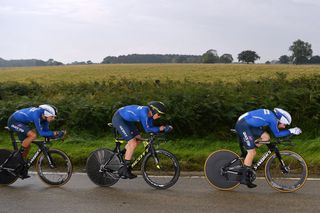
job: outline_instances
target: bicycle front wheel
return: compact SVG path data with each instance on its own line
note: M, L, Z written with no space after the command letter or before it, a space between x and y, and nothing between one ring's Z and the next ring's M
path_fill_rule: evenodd
M122 165L119 159L116 154L112 151L111 150L102 148L94 151L91 153L87 160L86 166L86 170L87 174L91 181L97 185L106 187L114 185L119 180L119 176L117 173L118 170Z
M166 189L174 185L178 181L180 174L180 166L178 161L176 157L171 153L165 150L155 150L156 157L155 158L151 153L147 154L144 159L141 166L142 174L145 181L151 186L158 189ZM158 164L155 159L158 158Z
M73 167L70 159L67 155L67 154L60 150L55 149L51 149L47 151L48 155L46 155L43 153L40 155L37 161L37 171L40 178L43 182L49 185L54 186L60 186L66 184L70 179L72 175L72 173Z
M19 177L12 174L5 170L1 170L0 168L0 185L3 186L9 185L15 182L18 178ZM11 151L3 149L0 149L0 165L2 165L8 158L11 154ZM8 164L10 163L5 163L7 164L3 166L11 166L9 167L13 166Z
M290 151L280 151L281 158L285 165L285 168L282 168L282 165L274 153L268 160L265 166L265 176L267 181L271 187L279 191L284 192L293 192L301 188L304 184L307 178L308 174L308 170L307 165L304 159L298 154L294 152Z

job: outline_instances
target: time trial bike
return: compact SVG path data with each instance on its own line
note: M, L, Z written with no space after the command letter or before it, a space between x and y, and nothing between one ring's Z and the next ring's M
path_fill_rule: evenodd
M304 159L298 154L292 151L280 151L277 147L278 144L294 146L290 138L284 138L282 139L277 139L274 141L261 141L256 143L267 145L268 149L257 162L253 164L253 170L255 171L266 161L264 172L265 172L265 177L269 185L276 190L283 192L293 192L303 187L308 175L308 168ZM239 186L242 174L241 169L244 166L242 161L246 155L246 151L240 141L241 156L229 150L219 150L210 154L205 163L204 170L206 178L212 186L220 190L231 190ZM252 173L250 177L251 181L254 181L256 177L255 173ZM236 130L232 129L232 132L236 133Z
M145 181L151 186L157 189L166 189L172 186L177 182L180 175L180 166L176 156L164 149L158 149L154 146L156 142L164 142L163 133L151 133L149 139L138 139L144 143L144 151L135 159L131 165L132 169L134 167L142 160L141 167L142 175ZM106 186L106 187L114 185L118 181L120 177L118 173L119 168L124 165L124 159L125 149L121 149L121 144L126 141L121 138L114 127L115 146L114 150L103 148L93 151L87 159L86 170L88 176L92 182L100 186ZM110 122L108 126L113 127Z
M22 168L18 160L14 157L14 153L18 150L18 145L13 132L7 127L4 128L9 132L13 147L13 151L5 149L0 149L0 185L9 185L14 183L20 176L21 170L25 169L29 170L32 165L36 160L36 170L41 180L45 183L52 186L60 186L65 184L71 179L73 167L70 159L67 154L60 150L56 149L51 149L46 145L51 144L52 139L46 138L42 141L33 141L32 143L36 145L38 149L27 163L26 168Z

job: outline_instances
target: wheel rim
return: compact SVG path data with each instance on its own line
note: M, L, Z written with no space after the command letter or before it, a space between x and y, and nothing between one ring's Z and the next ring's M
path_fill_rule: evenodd
M304 184L307 178L308 173L307 166L303 158L299 155L293 152L287 151L281 153L280 151L282 159L285 163L287 167L285 173L281 169L281 165L275 154L270 157L266 165L265 174L266 172L266 178L268 182L271 186L277 190L284 192L290 192L295 191L301 188Z
M154 159L151 154L147 156L148 157L144 160L143 167L143 175L147 183L156 188L167 188L175 184L179 178L180 170L179 164L176 158L170 153L166 151L162 150L157 150L157 156L159 160L159 164L158 165L156 164Z
M48 160L46 156L42 155L40 156L38 166L38 173L41 179L46 183L50 185L62 185L66 183L71 178L72 170L72 165L70 159L63 153L57 150L49 150L50 155L55 165L55 167L51 167Z

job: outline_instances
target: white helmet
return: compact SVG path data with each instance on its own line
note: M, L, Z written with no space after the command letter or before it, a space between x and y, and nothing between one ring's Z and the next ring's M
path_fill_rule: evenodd
M274 112L275 112L277 119L278 117L279 122L286 125L290 125L292 120L291 115L286 111L282 109L278 108L274 108Z
M58 112L57 108L54 106L53 105L43 104L44 105L40 105L39 108L44 109L44 116L46 117L53 116L57 116L57 112Z

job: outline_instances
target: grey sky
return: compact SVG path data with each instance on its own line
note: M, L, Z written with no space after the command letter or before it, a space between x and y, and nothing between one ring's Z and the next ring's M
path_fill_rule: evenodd
M315 0L159 0L0 0L0 57L7 59L28 59L33 58L45 60L51 58L66 63L91 60L95 62L101 62L105 56L116 56L136 53L183 54L202 54L209 49L216 49L219 55L226 53L231 53L236 61L239 52L249 49L256 51L261 57L260 62L275 59L284 54L289 54L288 48L294 40L301 39L312 44L314 55L320 55L320 1Z

